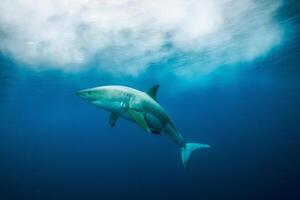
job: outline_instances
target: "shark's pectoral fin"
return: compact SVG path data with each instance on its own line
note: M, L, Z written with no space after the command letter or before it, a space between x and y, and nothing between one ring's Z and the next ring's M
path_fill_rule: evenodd
M139 110L132 109L128 109L127 111L129 115L132 119L134 121L142 128L148 132L151 133L150 129L145 119L144 114L138 111Z
M116 123L119 118L119 114L114 112L111 112L109 120L109 123L111 127L115 126Z

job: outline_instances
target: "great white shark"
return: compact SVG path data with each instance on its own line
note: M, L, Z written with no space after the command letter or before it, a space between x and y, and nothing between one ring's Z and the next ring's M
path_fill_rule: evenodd
M149 133L160 135L166 135L176 144L180 147L182 160L184 167L186 167L190 156L193 151L200 148L206 148L211 147L207 144L193 143L186 143L184 139L167 113L157 101L156 96L159 86L155 85L146 92L139 91L133 88L123 86L114 85L110 86L104 86L91 88L78 91L77 95L86 100L96 107L103 109L111 113L110 115L109 122L110 126L115 126L117 120L121 117L133 122Z

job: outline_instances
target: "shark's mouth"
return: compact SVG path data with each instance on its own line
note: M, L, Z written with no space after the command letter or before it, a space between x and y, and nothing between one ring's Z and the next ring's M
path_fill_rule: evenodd
M104 98L98 98L94 97L96 98L90 98L89 100L91 104L101 106L105 106L110 104L111 102L111 101Z
M96 104L100 102L99 99L95 98L91 98L93 99L89 99L89 102L92 104Z
M90 103L91 103L95 101L99 101L99 99L97 98L91 98L89 99Z

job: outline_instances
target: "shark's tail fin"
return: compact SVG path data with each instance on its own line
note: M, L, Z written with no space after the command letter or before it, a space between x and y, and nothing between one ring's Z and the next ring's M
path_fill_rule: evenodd
M181 150L182 161L185 168L187 164L190 156L193 151L198 149L201 148L209 148L210 146L210 145L195 143L186 143L185 147L182 147Z

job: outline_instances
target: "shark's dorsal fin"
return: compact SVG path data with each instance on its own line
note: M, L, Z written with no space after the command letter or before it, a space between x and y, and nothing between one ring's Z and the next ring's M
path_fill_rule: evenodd
M114 112L111 112L109 120L109 123L111 127L114 127L119 117L119 114Z
M156 96L159 86L160 85L155 85L149 89L146 93L155 100L157 101Z

